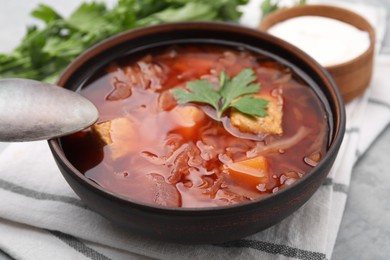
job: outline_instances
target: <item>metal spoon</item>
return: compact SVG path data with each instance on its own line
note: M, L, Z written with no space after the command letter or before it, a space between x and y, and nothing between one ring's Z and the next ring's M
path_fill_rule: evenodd
M13 142L43 140L58 137L79 131L95 123L98 117L98 111L94 105L88 100L79 94L61 87L32 80L22 79L0 79L0 142Z

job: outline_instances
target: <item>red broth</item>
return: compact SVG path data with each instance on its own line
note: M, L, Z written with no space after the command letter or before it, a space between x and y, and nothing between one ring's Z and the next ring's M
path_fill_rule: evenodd
M61 143L66 155L72 164L89 178L107 190L141 203L174 207L212 207L250 201L275 192L297 181L317 164L326 153L329 131L327 114L323 105L308 83L296 74L293 69L266 55L242 49L203 44L182 44L158 49L135 58L121 58L114 61L98 72L86 83L81 92L97 106L101 115L96 125L84 131L62 138ZM244 68L252 68L261 87L259 94L271 98L282 114L281 127L284 133L254 133L231 123L233 117L229 110L224 116L222 123L212 119L212 112L209 107L199 104L178 105L169 90L178 87L184 88L188 81L204 79L218 85L218 75L223 70L232 78Z

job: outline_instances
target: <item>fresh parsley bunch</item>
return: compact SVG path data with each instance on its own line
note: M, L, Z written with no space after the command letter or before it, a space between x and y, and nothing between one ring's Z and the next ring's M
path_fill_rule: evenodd
M119 0L115 7L109 10L103 2L82 3L68 18L61 17L57 12L47 5L40 5L32 12L32 16L45 22L43 29L33 26L28 27L27 33L19 46L12 52L8 54L0 54L0 78L12 77L27 78L54 83L58 76L69 63L82 52L94 44L115 34L137 27L167 22L208 20L219 21L237 21L241 14L237 9L238 5L246 4L248 0L156 0Z

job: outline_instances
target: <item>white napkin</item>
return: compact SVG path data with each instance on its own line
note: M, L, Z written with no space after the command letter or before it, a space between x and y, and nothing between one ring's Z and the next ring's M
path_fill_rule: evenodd
M365 95L347 105L347 131L338 157L333 168L325 182L308 202L304 206L277 225L249 237L218 245L204 245L190 246L147 240L118 228L99 215L88 209L69 187L63 178L54 162L46 142L19 143L11 144L0 155L0 249L12 257L18 259L143 259L151 258L166 259L304 259L330 259L345 206L352 168L359 155L363 154L373 141L390 121L390 91L387 74L390 70L390 54L376 57L374 77L370 88Z

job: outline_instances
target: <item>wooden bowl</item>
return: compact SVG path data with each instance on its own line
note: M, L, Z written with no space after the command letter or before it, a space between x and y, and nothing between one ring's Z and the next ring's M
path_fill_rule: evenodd
M125 55L137 55L137 51L167 44L186 42L216 42L233 46L244 46L265 51L285 64L293 67L295 71L312 82L313 88L321 101L327 109L330 127L328 151L320 163L298 181L276 193L250 202L211 208L180 208L156 206L133 201L125 197L106 190L77 170L68 159L61 145L61 139L50 140L49 144L55 160L65 179L86 205L113 222L135 234L165 241L171 241L185 243L215 243L237 239L257 232L277 223L294 212L308 200L320 186L329 173L339 150L345 131L345 111L340 93L328 73L306 54L295 47L277 38L265 33L235 25L219 23L193 22L195 23L175 23L143 28L130 31L111 38L93 47L78 58L67 68L58 81L59 85L75 91L99 68L117 57Z
M373 28L367 20L361 16L353 12L343 8L327 5L301 5L290 8L287 8L279 10L265 17L259 26L260 31L266 31L274 25L280 22L293 18L301 16L318 16L330 18L338 20L354 26L359 29L368 32L370 40L370 46L366 51L354 59L335 65L325 67L333 77L340 90L345 103L349 102L364 93L370 82L372 77L375 43L375 32Z

